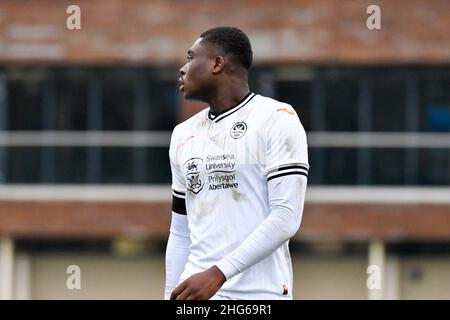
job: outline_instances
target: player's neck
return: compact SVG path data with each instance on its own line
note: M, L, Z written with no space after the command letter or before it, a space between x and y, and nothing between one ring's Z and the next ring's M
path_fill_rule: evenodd
M248 84L245 84L235 88L231 87L221 87L210 100L209 102L211 113L218 114L230 108L239 104L250 92Z

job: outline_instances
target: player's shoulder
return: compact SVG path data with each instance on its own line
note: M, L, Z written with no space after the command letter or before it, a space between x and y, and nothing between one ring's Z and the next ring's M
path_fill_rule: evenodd
M288 119L292 117L286 117L287 116L294 116L294 118L299 118L294 108L289 104L285 102L280 101L270 97L263 96L258 94L255 98L256 100L255 102L258 106L258 113L262 116L266 118L275 118L273 117L279 118L279 117Z
M172 139L176 138L177 137L182 136L187 132L194 127L199 125L200 122L204 121L207 117L207 113L209 109L208 107L207 107L180 123L175 126L172 133Z

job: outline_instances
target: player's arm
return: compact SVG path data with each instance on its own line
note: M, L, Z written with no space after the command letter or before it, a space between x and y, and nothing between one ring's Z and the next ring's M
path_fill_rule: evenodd
M169 299L172 292L178 284L180 276L183 271L189 256L189 249L191 243L185 204L185 195L186 191L184 181L178 166L176 159L176 136L175 129L172 138L169 153L172 176L172 208L170 232L167 245L165 258L166 268L165 293L165 300Z
M308 160L306 134L294 110L289 105L289 108L281 108L273 116L273 126L269 129L265 138L266 142L266 164L269 206L270 213L264 221L245 239L241 245L217 263L218 267L228 279L244 271L270 255L282 244L294 236L300 227L306 190L309 165Z
M170 231L166 249L165 261L166 269L165 294L165 300L169 299L172 292L175 289L179 282L180 277L188 260L191 241L190 238L190 234L186 214L180 213L172 209L172 213ZM179 200L174 199L173 202L178 202ZM172 207L176 206L174 203Z
M295 235L300 226L307 183L307 176L292 174L276 177L268 182L268 189L270 208L270 213L266 219L247 237L241 245L232 252L217 263L218 268L222 271L227 280L249 268L262 260L271 254L285 242Z

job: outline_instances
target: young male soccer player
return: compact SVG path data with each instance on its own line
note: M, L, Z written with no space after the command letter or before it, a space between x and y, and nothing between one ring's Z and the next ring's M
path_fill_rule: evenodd
M295 111L290 105L250 92L248 82L248 74L252 61L252 51L249 39L241 30L233 27L217 27L204 32L194 43L188 52L186 64L180 69L180 88L186 99L194 99L206 102L210 106L174 128L169 153L172 172L173 203L172 208L172 219L166 254L166 277L165 298L181 300L230 299L292 299L292 267L288 245L289 239L298 231L301 221L309 168L308 161L306 134Z

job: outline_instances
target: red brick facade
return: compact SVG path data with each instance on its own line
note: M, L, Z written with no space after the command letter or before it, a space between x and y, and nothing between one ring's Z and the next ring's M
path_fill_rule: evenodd
M168 236L170 217L170 203L162 202L125 202L39 201L12 202L3 200L0 204L0 235L11 235L21 237L97 238L128 237L153 237L164 239ZM306 203L301 228L295 239L330 239L367 240L371 238L378 238L392 241L415 240L450 240L450 209L448 204L378 204L332 203Z
M450 59L450 2L446 0L342 0L285 0L281 1L263 0L229 0L225 1L175 0L79 0L75 1L31 0L26 1L2 0L0 4L0 64L37 62L52 63L106 64L113 63L138 64L181 64L185 57L185 53L195 38L204 30L217 25L234 25L240 27L248 33L253 43L256 63L280 63L337 64L360 63L366 64L387 63L420 63L431 64L448 63ZM67 30L66 25L66 7L75 3L81 7L81 30ZM367 15L366 10L371 3L381 6L381 30L368 30L366 26Z

